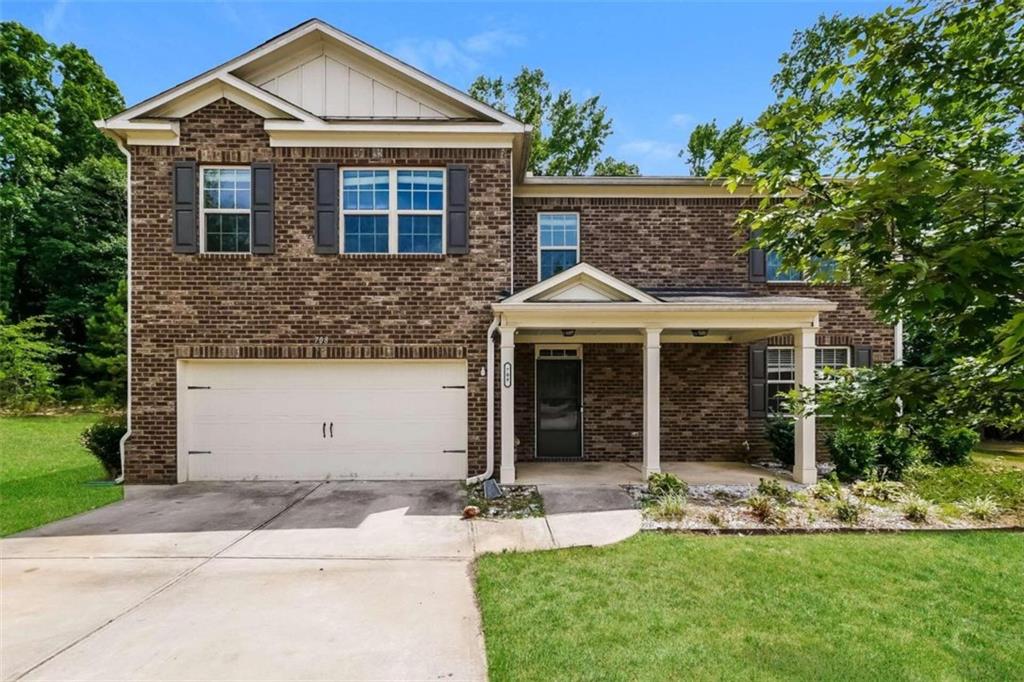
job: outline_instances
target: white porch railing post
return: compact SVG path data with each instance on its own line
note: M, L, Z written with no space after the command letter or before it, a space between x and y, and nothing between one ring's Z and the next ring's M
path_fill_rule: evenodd
M660 341L662 329L646 329L644 338L643 361L644 410L643 415L643 462L642 473L645 481L650 474L660 472Z
M501 384L500 403L500 450L501 454L500 473L500 479L503 484L511 484L515 482L516 472L515 466L514 387L515 327L499 327L500 335L500 380Z
M815 483L817 478L816 455L816 430L815 415L799 415L796 420L794 439L795 459L793 472L794 480L799 483L810 485ZM815 376L815 328L802 328L794 331L795 378L797 387L813 387Z

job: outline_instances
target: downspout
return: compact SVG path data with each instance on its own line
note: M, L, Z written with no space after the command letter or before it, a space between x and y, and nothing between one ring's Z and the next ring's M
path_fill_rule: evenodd
M121 139L114 137L117 146L125 156L127 165L126 184L126 196L127 218L126 230L127 244L127 275L126 344L126 368L127 376L126 399L126 431L119 441L120 467L121 474L115 479L115 484L122 484L125 479L125 465L126 461L125 452L126 442L131 435L132 397L132 262L132 162L131 153L124 145Z
M514 187L515 179L514 156L514 145L510 150L510 248L510 274L509 289L510 295L514 294L514 259L515 255L514 246L514 231L515 227L514 216Z
M472 485L488 479L492 478L494 470L494 402L493 369L495 353L494 348L494 334L499 324L499 320L496 316L489 326L487 332L487 361L485 374L486 388L486 408L487 412L486 423L486 467L484 473L467 479L467 485Z
M893 364L897 366L903 366L904 353L903 322L903 319L898 319L894 327L894 357Z

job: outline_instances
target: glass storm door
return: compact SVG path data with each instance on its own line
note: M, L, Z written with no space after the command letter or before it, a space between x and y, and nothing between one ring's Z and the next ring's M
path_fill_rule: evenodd
M548 359L538 358L536 362L537 456L551 458L580 458L582 454L582 442L581 359Z

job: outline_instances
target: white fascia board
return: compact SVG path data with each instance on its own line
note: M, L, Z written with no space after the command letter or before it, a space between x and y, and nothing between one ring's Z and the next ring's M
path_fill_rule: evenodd
M654 297L585 262L581 262L571 268L538 283L506 299L497 305L524 305L530 300L549 292L553 292L559 289L572 280L590 278L619 293L638 302L654 304L660 302ZM556 303L543 303L535 305L547 306L560 305ZM620 306L625 304L621 303L610 304ZM604 305L591 303L585 305Z
M342 147L427 148L480 148L513 149L515 136L507 133L460 133L445 129L433 131L420 128L410 131L370 128L366 130L335 130L325 131L309 130L269 131L270 147Z
M522 132L514 127L503 124L482 122L478 123L470 122L451 123L440 119L416 121L381 119L335 120L327 121L318 118L314 121L307 122L284 120L266 120L265 129L269 132L301 132L312 133L361 132L454 133L483 133L490 134L501 133L509 136Z
M771 310L761 309L733 310L684 308L674 304L649 304L639 303L562 305L556 304L492 304L493 311L501 316L503 325L523 329L641 329L646 328L669 329L698 329L767 330L813 328L819 327L819 313L815 310Z

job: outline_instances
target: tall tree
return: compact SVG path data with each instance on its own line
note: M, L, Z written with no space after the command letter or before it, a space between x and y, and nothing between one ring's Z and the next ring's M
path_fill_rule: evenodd
M481 75L470 86L469 95L533 127L531 157L527 168L536 175L583 175L593 170L597 164L605 142L612 131L612 122L597 95L577 102L569 89L553 94L542 70L524 67L508 84L502 77L491 78ZM603 162L603 168L621 171L630 170L629 166L623 166L610 157Z
M87 52L71 44L55 46L17 22L0 22L0 98L3 104L0 125L0 310L14 324L41 314L51 318L47 324L37 327L67 351L61 358L65 382L74 382L78 372L77 354L86 342L86 322L116 290L125 266L125 210L124 159L113 144L97 131L92 120L109 116L125 105L117 87Z
M866 17L829 17L797 35L773 82L778 99L757 120L751 131L754 151L731 153L715 167L733 183L748 182L767 198L743 217L743 227L759 231L761 246L781 253L784 265L821 277L835 276L821 269L824 258L835 263L835 274L861 287L883 320L905 320L916 339L933 338L925 367L893 368L877 371L871 399L860 404L897 414L958 415L973 422L1024 423L1024 83L1024 4L1019 0L946 1L935 3L915 2Z
M690 174L697 176L706 176L716 162L725 157L743 151L747 140L748 130L741 117L724 129L720 130L714 118L708 123L699 124L691 131L686 149L680 151L679 156L685 159L689 166Z

